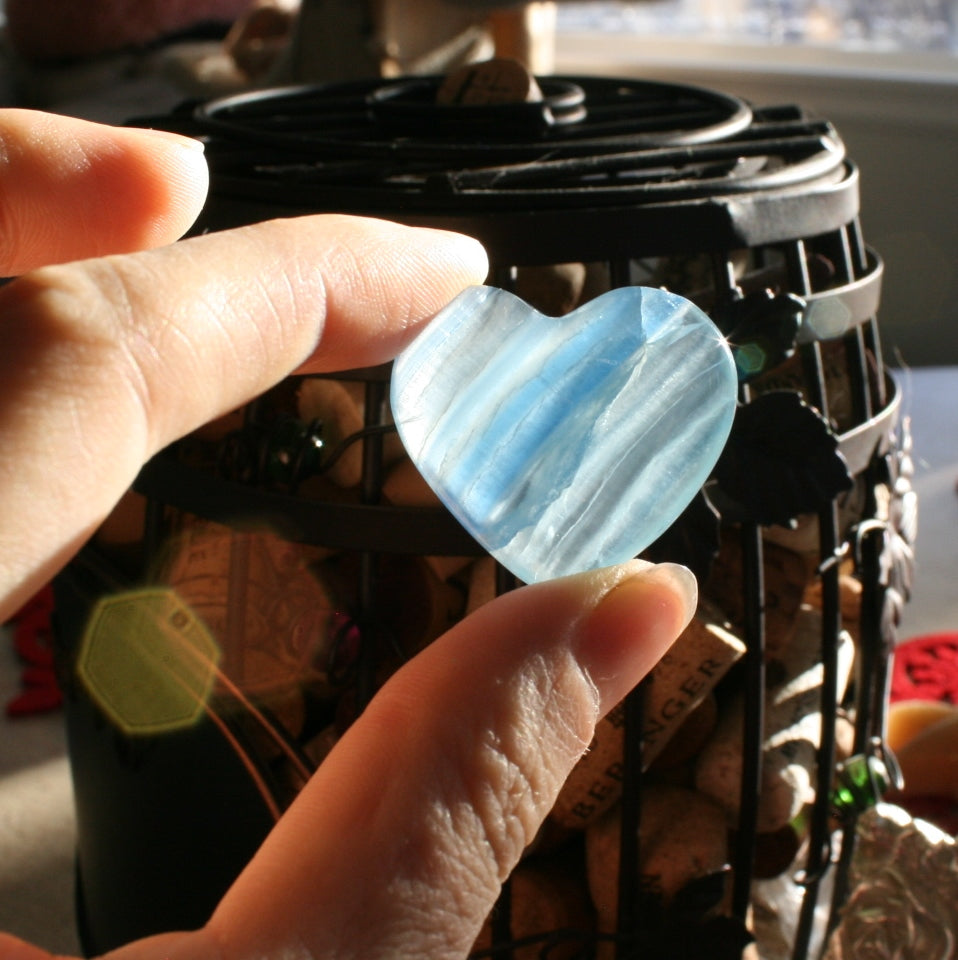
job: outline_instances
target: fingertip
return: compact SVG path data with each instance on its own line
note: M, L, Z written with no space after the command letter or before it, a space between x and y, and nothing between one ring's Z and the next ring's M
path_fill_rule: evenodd
M606 712L636 686L668 650L689 623L696 610L698 590L694 575L686 567L669 563L652 565L639 560L617 568L613 584L582 623L575 652L580 664L597 687L601 712Z
M658 583L671 592L674 602L673 607L678 616L677 623L677 632L684 630L696 612L698 600L698 584L695 576L689 568L680 564L669 562L661 562L644 571L643 576L646 582Z
M202 212L209 191L210 177L203 143L195 139L166 131L150 129L130 129L132 139L139 140L160 180L165 196L161 196L154 216L146 220L142 239L136 246L143 249L151 249L179 239L188 231Z
M325 316L323 334L313 353L304 362L299 372L322 372L383 363L394 358L443 307L465 288L483 282L490 266L484 246L473 237L447 230L401 224L394 221L348 215L324 214L304 219L305 226L322 231L321 241L314 246L312 272L322 277ZM297 255L302 261L304 248L301 243Z
M411 292L413 296L408 308L408 317L413 327L445 305L451 297L467 287L483 283L489 271L488 255L481 242L471 236L453 231L428 227L408 226L388 221L351 218L351 223L363 230L381 234L382 241L390 245L389 256L381 256L383 278L387 283L394 283L398 290ZM410 283L414 276L418 278L418 284Z
M462 234L445 232L444 240L448 248L447 256L450 261L457 264L462 277L464 286L482 284L487 277L489 270L489 261L487 252L482 244L475 238Z
M489 261L485 248L479 241L469 235L443 230L413 227L410 234L404 235L404 241L421 263L419 284L415 288L406 323L400 332L400 340L391 348L393 352L405 345L443 308L456 296L468 287L482 284L488 275ZM410 288L409 278L414 269L399 256L395 262L403 268L397 279L396 289Z

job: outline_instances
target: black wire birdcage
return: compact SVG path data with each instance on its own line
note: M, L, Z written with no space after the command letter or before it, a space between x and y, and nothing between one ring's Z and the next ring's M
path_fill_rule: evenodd
M836 777L863 768L865 788L881 778L887 669L897 610L910 576L908 456L897 426L898 392L883 366L877 318L882 266L859 230L858 172L832 125L791 106L759 108L710 90L625 79L544 76L537 102L469 106L436 104L437 77L260 91L193 106L148 122L202 138L211 168L211 197L197 230L218 230L279 216L334 210L456 230L478 237L490 252L491 282L562 311L602 289L636 283L667 287L702 305L732 343L740 373L740 406L726 451L695 501L646 555L688 564L744 652L711 693L722 703L741 698L739 803L729 830L726 862L691 879L665 901L643 873L640 833L644 797L661 776L647 760L649 680L619 705L622 751L613 764L620 837L612 903L597 926L595 905L548 930L522 930L509 883L477 957L738 957L762 915L779 912L780 955L804 959L818 951L842 901L855 812L835 802ZM93 544L70 569L59 585L64 661L73 662L93 599L131 583L177 580L168 561L172 535L209 524L232 533L224 582L233 616L242 616L257 544L242 540L254 529L312 550L305 562L338 584L323 643L322 679L298 677L295 722L288 702L244 692L242 679L220 683L221 722L144 738L119 731L76 683L69 707L79 817L78 896L86 944L99 952L135 935L201 921L316 762L309 738L356 715L392 668L465 610L469 584L434 574L482 559L482 551L443 508L402 501L389 487L397 447L388 406L389 366L315 378L291 378L216 430L184 439L147 464L135 487L146 499L145 520L133 546ZM761 815L769 704L779 665L769 650L769 620L789 623L815 605L817 686L806 713L821 718L807 767L807 800L777 835L794 844L778 867L768 869ZM361 416L349 430L330 431L329 416L305 413L302 398L320 378L349 394ZM582 831L558 829L546 846L585 872ZM189 908L173 908L158 892L173 876L191 892ZM786 877L788 906L766 902L761 877ZM193 850L188 877L162 836ZM849 631L854 634L854 670L846 683L842 672ZM493 593L516 586L505 570L495 569ZM203 770L191 788L181 773L192 764ZM801 571L780 581L784 561Z

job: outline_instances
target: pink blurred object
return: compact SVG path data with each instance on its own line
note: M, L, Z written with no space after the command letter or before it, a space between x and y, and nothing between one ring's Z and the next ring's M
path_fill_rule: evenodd
M78 59L129 48L142 47L154 41L204 23L230 24L245 12L251 0L88 0L6 0L7 36L12 47L24 59L36 61L50 61Z

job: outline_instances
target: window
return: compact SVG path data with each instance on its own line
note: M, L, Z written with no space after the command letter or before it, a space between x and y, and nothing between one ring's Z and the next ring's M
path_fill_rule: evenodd
M646 0L639 2L562 3L559 7L559 31L595 31L750 44L795 44L860 51L928 51L958 53L958 2L954 0Z

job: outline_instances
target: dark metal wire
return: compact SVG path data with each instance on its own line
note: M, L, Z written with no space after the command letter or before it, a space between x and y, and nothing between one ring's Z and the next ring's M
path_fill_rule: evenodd
M871 295L881 278L880 264L864 244L858 220L857 173L833 127L790 106L755 110L733 98L684 86L576 77L546 80L544 106L508 115L442 112L431 100L436 78L385 84L381 81L258 92L208 103L181 121L185 129L206 140L213 173L212 219L236 202L295 209L315 202L417 223L453 224L484 239L492 257L491 283L515 290L521 266L573 260L601 262L615 286L630 284L636 260L653 255L711 256L712 289L704 292L718 306L741 297L731 252L747 246L752 265L771 274L784 262L780 287L814 302L833 296L853 305L844 343L856 427L849 433L849 469L864 476L866 489L878 481L872 458L891 403L882 371L880 339ZM359 630L363 652L348 667L363 704L376 683L376 649L364 634L374 632L378 592L376 558L386 552L475 555L479 551L451 534L435 511L410 515L382 504L383 435L390 428L385 400L388 370L353 372L365 386L365 427L334 450L327 464L355 442L363 445L361 503L323 513L324 504L298 504L262 491L229 490L253 512L290 520L284 530L297 539L360 550L358 602L344 631ZM881 529L870 521L877 506L869 493L857 544L849 545L832 502L818 512L822 595L823 733L818 750L809 852L804 867L805 893L793 956L807 960L819 884L833 866L828 814L834 767L840 559L853 558L863 585L861 627L863 648L850 701L857 713L856 750L881 737L888 654L882 634ZM746 689L741 807L733 859L732 913L743 922L749 910L755 854L765 710L765 594L762 527L729 514L723 532L741 545L746 654L740 675ZM642 781L642 686L626 700L626 742L617 929L594 934L584 947L609 939L619 958L639 955L639 803ZM828 417L831 404L819 337L804 330L799 349L807 402ZM510 957L522 944L513 938L508 888L494 920L494 946L480 955ZM142 481L153 495L175 505L186 496L160 462L152 485L148 469ZM835 907L839 904L852 843L848 827L837 867ZM227 500L200 482L183 486L204 490L204 509L215 510ZM813 276L812 262L824 256L835 272L824 285ZM496 578L498 593L513 588L516 580L499 567ZM163 525L163 509L153 511L157 542ZM479 122L482 138L462 133ZM750 387L743 386L740 401L750 402Z

